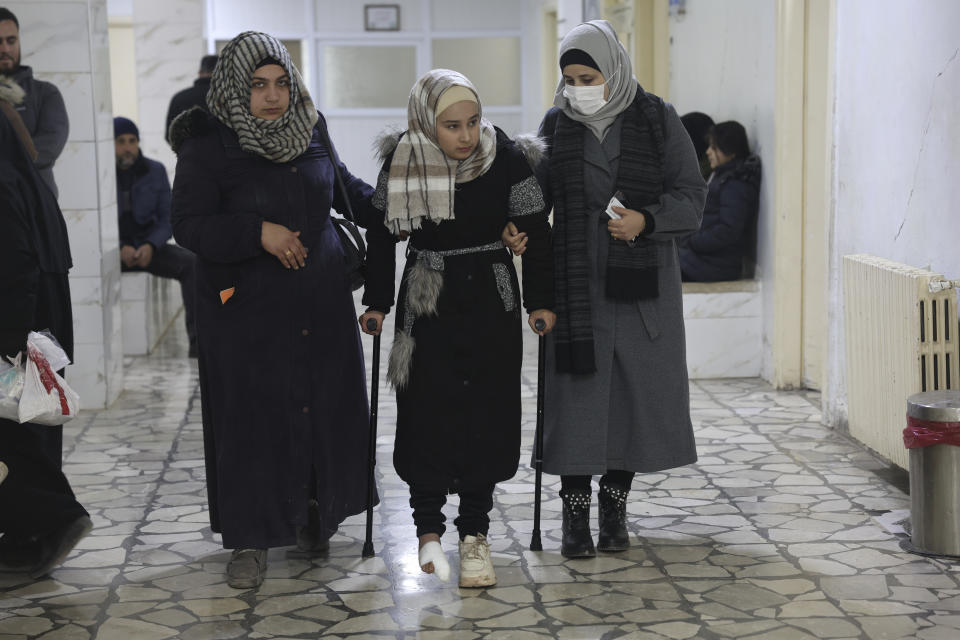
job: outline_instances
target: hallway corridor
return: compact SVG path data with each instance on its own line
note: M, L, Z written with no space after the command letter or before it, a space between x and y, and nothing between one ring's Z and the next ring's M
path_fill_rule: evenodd
M127 640L249 638L598 639L756 638L766 640L841 638L948 640L960 637L960 572L957 565L901 552L897 525L910 505L900 486L904 480L856 444L819 425L818 396L811 392L776 392L760 380L692 381L691 394L700 460L688 468L636 477L629 509L633 548L625 553L567 562L559 555L559 480L545 475L543 553L528 552L532 524L533 474L525 464L513 480L498 486L491 531L499 584L487 590L462 590L419 572L405 485L393 474L391 458L395 404L382 379L377 471L383 503L375 513L375 559L360 559L364 516L350 518L333 539L329 559L311 559L290 548L270 550L268 578L258 590L236 591L224 584L227 556L210 532L206 509L199 393L195 361L186 359L185 335L172 334L152 357L127 359L125 392L110 410L86 412L66 429L65 470L96 528L49 578L32 584L22 577L0 573L0 639ZM525 330L524 445L529 452L535 423L536 342ZM456 531L448 531L443 544L456 568Z

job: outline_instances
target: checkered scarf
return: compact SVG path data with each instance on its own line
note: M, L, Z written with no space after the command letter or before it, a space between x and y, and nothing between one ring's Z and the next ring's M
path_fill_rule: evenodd
M424 218L437 222L454 219L454 196L455 184L471 181L485 173L493 163L496 155L496 135L493 125L482 117L482 109L476 89L466 77L455 71L444 69L435 69L422 76L411 90L408 106L408 130L398 143L390 167L387 191L386 225L395 234L419 229ZM481 116L479 144L469 158L459 162L447 157L438 145L436 126L436 106L443 92L454 85L468 88L477 96L478 108Z
M236 133L242 149L277 163L287 162L303 154L309 145L318 118L318 114L299 72L293 64L287 50L279 40L265 33L248 31L238 35L226 45L215 68L207 97L207 106L210 113ZM259 63L269 57L279 61L291 78L289 109L279 118L271 121L255 117L250 111L251 79Z

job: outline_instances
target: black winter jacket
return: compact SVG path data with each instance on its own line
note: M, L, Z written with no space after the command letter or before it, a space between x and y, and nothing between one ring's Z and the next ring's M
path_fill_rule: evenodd
M711 176L700 229L683 240L678 248L683 279L687 281L727 281L741 278L744 257L752 255L755 250L752 246L758 208L761 177L761 166L759 157L753 155L741 160L734 160L717 168Z
M131 192L132 219L127 218L123 212L118 212L120 217L120 244L138 247L145 243L150 243L155 248L162 246L172 237L171 216L171 188L165 167L159 162L146 158L141 154L131 169L135 174Z

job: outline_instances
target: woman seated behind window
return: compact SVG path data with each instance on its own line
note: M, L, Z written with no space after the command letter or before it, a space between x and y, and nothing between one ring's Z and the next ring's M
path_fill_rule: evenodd
M761 173L760 157L750 153L745 130L737 121L727 121L715 125L708 134L707 156L713 171L708 182L708 193L703 213L703 220L699 230L681 241L679 251L682 280L701 282L735 280L741 277L744 256L753 256L754 228L758 208Z

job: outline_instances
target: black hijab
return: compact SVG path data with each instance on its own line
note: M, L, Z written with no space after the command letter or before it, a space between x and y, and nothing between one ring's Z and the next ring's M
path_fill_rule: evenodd
M5 114L0 111L0 180L5 184L0 201L0 215L15 215L18 208L31 217L27 222L32 235L32 242L41 272L66 274L72 266L66 225L55 196L40 176L38 171L25 150L13 126Z

